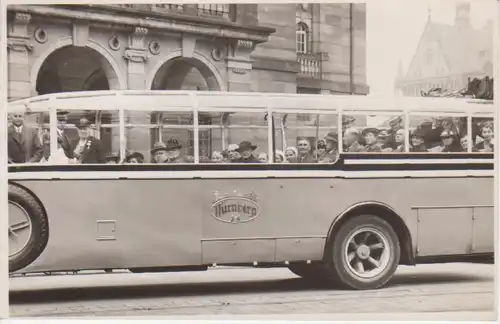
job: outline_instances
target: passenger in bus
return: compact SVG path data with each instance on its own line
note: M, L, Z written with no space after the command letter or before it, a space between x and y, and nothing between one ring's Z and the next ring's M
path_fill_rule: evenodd
M316 144L316 150L314 154L314 157L318 160L326 155L326 142L323 140L318 140Z
M268 157L267 153L263 152L262 152L258 154L258 161L262 163L267 163L268 161Z
M368 152L380 152L382 151L382 147L378 144L377 139L378 133L379 135L379 130L375 128L367 128L363 130L362 135L365 139L366 146L365 147L365 151Z
M387 130L380 130L379 134L377 136L377 142L382 149L386 148L386 145L387 139L389 135Z
M65 110L58 110L56 114L57 114L57 124L58 144L58 148L62 148L65 154L68 159L74 159L74 152L71 144L67 135L67 131L66 127L68 119L69 112Z
M439 152L446 153L455 152L459 152L461 151L461 147L456 134L449 130L444 130L441 134L440 136L442 143L440 146L436 147L431 150L433 152Z
M218 151L214 151L212 154L211 162L212 161L214 163L222 163L224 162L224 158L222 152Z
M25 117L24 113L11 113L11 125L8 126L8 163L37 163L42 159L43 153L43 146L37 130L26 126L24 122Z
M180 156L182 145L174 138L170 138L167 143L159 142L155 144L153 150L151 151L151 155L154 156L156 163L186 163L186 159Z
M119 164L120 162L120 157L118 153L111 153L106 156L105 161L106 164Z
M411 134L410 141L411 146L410 147L410 152L427 152L428 150L425 144L424 140L424 136L421 131L421 130L417 128L418 129L414 130Z
M230 163L238 163L240 160L241 159L241 155L239 151L239 145L237 144L229 144L227 149L228 161Z
M364 152L365 150L364 146L359 143L359 140L361 135L357 129L353 128L348 128L344 133L344 144L346 148L345 151L350 153L355 152Z
M285 156L284 152L280 150L276 150L275 153L275 161L273 162L278 163L284 163L285 161Z
M335 161L338 159L339 155L338 138L338 134L334 132L329 132L324 138L326 146L325 155L328 159Z
M134 152L126 156L125 163L136 164L140 164L144 163L144 155L138 152Z
M405 152L405 133L406 133L404 129L399 129L395 134L395 142L397 146L395 150L392 152L399 152L397 153L404 152Z
M286 158L284 162L287 163L297 163L298 151L296 147L292 146L285 148L285 158Z
M311 151L311 145L308 139L303 137L299 139L297 145L298 151L297 162L295 163L317 163L317 160L313 155Z
M253 153L257 147L257 146L248 141L242 141L239 145L238 149L236 150L240 153L241 157L238 162L243 163L259 163L259 161L253 154Z
M468 135L466 134L460 138L460 144L462 152L468 152ZM473 148L472 151L475 151L475 148Z
M404 128L403 125L403 120L401 116L396 116L389 121L390 130L388 131L388 135L386 139L385 147L383 148L391 148L392 150L396 150L399 145L398 144L396 140L396 135L397 131Z
M74 155L78 163L85 164L99 164L105 162L105 156L102 147L101 141L93 136L90 135L91 131L91 124L90 120L86 117L82 117L79 122L76 126L78 131L79 141L74 150Z
M483 140L483 141L475 145L474 147L477 152L494 152L493 138L494 134L492 125L490 124L486 124L482 126L481 131L481 136Z

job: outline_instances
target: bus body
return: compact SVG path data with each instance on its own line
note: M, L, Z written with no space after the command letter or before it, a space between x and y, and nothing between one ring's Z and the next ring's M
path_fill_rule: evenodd
M494 255L493 152L474 149L474 129L479 120L495 120L495 110L490 102L455 99L396 99L389 102L366 97L290 95L286 94L107 91L47 95L9 103L9 110L37 116L37 130L48 134L50 155L58 149L58 110L71 113L95 112L96 137L124 156L132 149L146 153L161 134L186 134L192 161L179 163L101 164L14 163L9 165L10 273L22 273L114 269L129 269L134 272L203 269L214 264L285 266L303 278L324 278L354 289L378 288L388 281L399 264L410 265L425 262L447 262ZM320 138L336 130L337 144L346 142L346 129L375 128L371 124L388 126L381 114L391 120L397 116L406 135L413 131L412 122L422 116L456 118L455 126L464 128L468 145L462 152L412 152L412 138L405 136L399 150L354 152L339 144L337 158L327 163L280 162L274 154L297 138L299 150L302 138L311 138L309 150L319 159ZM209 163L203 155L216 146L223 152L230 142L242 142L248 135L263 148L269 160L258 163ZM150 111L162 113L164 125L156 129L157 119L151 117ZM169 116L190 115L187 123ZM347 125L348 115L363 125ZM117 118L104 121L105 111ZM237 120L238 113L247 114Z

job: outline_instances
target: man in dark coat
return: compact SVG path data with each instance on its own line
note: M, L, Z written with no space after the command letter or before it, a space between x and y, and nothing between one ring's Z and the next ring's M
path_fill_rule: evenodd
M28 128L24 123L24 113L15 113L11 115L12 124L8 128L8 163L38 163L42 158L44 149L40 139L38 133L35 129Z
M82 117L79 122L76 126L78 130L79 141L74 151L74 154L78 162L82 164L98 164L105 163L105 155L103 151L101 141L98 139L90 135L91 129L91 123L89 119L85 117Z
M241 157L238 162L241 163L261 163L253 154L253 152L256 148L257 146L248 141L242 141L239 145L237 150L236 150L239 154L240 152Z
M63 148L65 154L68 159L73 159L74 155L73 148L68 137L66 127L67 122L68 118L68 111L64 110L58 110L57 113L57 127L58 141L58 145Z
M298 141L297 145L298 151L297 163L317 163L317 159L314 156L311 151L311 145L308 139L306 138L300 138Z

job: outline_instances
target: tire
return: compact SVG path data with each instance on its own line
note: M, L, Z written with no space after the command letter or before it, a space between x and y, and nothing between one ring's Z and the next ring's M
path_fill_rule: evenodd
M318 280L325 279L329 276L327 270L323 264L292 264L288 266L289 270L296 275L304 279L311 280Z
M24 189L13 184L9 184L8 189L8 196L9 208L14 207L27 218L31 231L26 243L17 251L11 254L9 249L9 272L17 271L26 267L38 258L44 250L47 244L49 235L48 219L44 209L38 201L28 192ZM9 215L9 247L11 243L11 237L15 231L10 223L11 215Z
M397 235L391 226L384 220L378 217L371 215L361 215L348 220L342 225L332 241L329 255L331 259L328 261L329 272L336 285L342 288L361 290L378 289L385 285L392 277L398 267L401 253L399 240ZM357 249L350 243L354 237L357 243ZM370 233L364 242L366 233ZM375 267L374 263L378 263L379 267ZM362 267L358 266L361 261Z

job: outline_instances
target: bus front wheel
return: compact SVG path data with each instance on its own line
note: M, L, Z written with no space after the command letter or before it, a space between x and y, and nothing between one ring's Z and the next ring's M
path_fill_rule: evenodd
M398 266L400 258L400 245L397 235L391 226L384 220L376 216L370 215L360 215L346 221L340 228L333 239L330 255L331 259L329 263L329 267L332 278L341 287L360 290L375 289L382 287L389 281L395 272Z
M21 269L31 264L34 260L38 258L45 248L48 241L49 230L48 227L48 220L45 211L38 201L28 192L24 189L15 185L9 184L8 188L9 220L8 235L9 239L9 272L13 272Z

